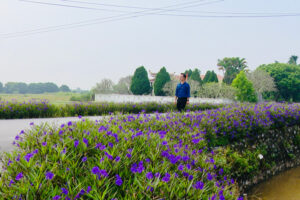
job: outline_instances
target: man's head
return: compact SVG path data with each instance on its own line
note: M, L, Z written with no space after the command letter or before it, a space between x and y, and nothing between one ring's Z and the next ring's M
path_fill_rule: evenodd
M182 82L186 81L186 74L182 73L180 75L180 81Z

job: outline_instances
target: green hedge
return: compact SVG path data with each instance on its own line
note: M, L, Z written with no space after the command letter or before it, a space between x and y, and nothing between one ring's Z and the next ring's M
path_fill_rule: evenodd
M45 99L40 101L16 102L0 102L0 119L10 119L33 118L60 117L85 116L96 116L105 115L113 113L128 113L126 114L145 112L145 113L162 112L170 112L176 110L175 105L173 104L146 103L132 104L134 103L79 103L67 104L63 106L58 106L50 104ZM225 106L223 105L218 105L203 103L205 104L197 104L189 105L185 108L191 111L200 110L213 109Z

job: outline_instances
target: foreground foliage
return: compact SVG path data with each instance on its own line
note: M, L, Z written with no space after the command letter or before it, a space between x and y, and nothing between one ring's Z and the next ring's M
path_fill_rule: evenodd
M237 144L245 139L264 134L268 131L288 126L300 125L300 104L277 104L265 105L254 105L230 106L213 110L182 114L171 113L151 115L143 114L111 117L97 122L82 120L76 123L70 122L59 127L43 126L34 126L28 131L22 131L15 138L16 150L3 156L3 162L5 170L1 173L0 184L0 196L6 199L18 198L25 199L167 199L240 199L236 181L239 177L253 174L261 167L267 165L258 157L265 154L263 149L257 148L251 152L239 152L229 147L220 147L229 144Z

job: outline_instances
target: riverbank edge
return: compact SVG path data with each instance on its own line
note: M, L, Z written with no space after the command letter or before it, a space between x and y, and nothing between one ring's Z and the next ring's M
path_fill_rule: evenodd
M242 144L240 143L238 147L234 146L232 147L241 151L242 146L246 145L246 149L250 149L252 150L264 143L268 146L268 154L278 152L278 156L271 160L267 158L265 161L270 162L274 162L271 168L267 169L262 169L257 172L253 177L249 178L242 178L238 183L240 194L244 196L246 200L248 195L257 185L258 185L269 180L273 177L281 173L293 168L300 166L300 144L294 141L300 136L300 124L292 126L271 130L269 134L256 136L257 138Z

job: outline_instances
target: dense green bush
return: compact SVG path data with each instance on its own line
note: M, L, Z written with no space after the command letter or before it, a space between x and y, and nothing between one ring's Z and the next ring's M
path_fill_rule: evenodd
M270 97L273 97L274 100L280 101L284 100L285 101L291 101L300 102L300 67L296 65L292 65L283 63L272 63L274 64L262 65L257 69L259 69L263 70L269 73L272 78L274 78L274 80L276 87L279 90L275 92L271 92L267 95Z
M236 87L236 96L238 101L245 102L257 102L257 98L252 82L248 80L244 71L240 71L239 74L237 74L236 78L232 81L232 85L235 89Z
M70 101L74 101L85 102L93 101L95 96L95 94L91 92L86 92L88 93L83 93L75 96L71 96Z
M198 97L203 98L223 98L235 100L236 89L224 83L215 83L211 82L213 83L205 83L202 87L198 92Z

